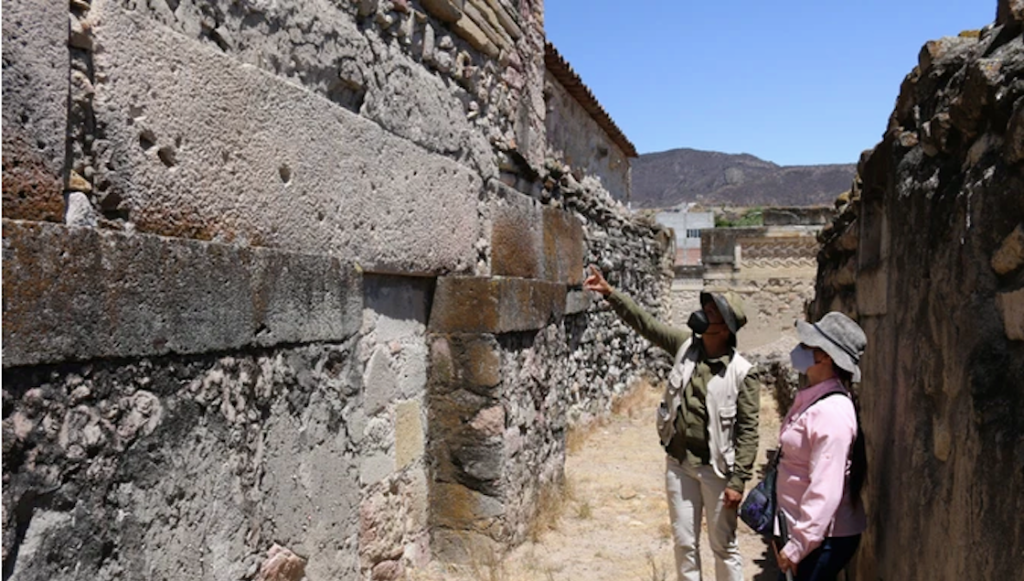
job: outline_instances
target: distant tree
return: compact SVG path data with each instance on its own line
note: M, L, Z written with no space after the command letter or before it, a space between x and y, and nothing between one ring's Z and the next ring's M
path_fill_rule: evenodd
M715 218L715 227L720 228L761 226L764 224L763 211L762 207L758 206L747 209L740 214L722 214L716 213Z

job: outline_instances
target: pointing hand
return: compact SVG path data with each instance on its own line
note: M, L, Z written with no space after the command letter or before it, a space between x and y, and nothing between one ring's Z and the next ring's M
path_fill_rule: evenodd
M613 290L610 284L605 279L599 269L593 265L589 265L590 274L586 279L583 284L584 289L600 293L601 295L606 296L610 294Z

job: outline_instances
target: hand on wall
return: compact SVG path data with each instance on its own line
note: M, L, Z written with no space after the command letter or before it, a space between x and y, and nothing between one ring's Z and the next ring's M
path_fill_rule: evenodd
M589 268L591 273L584 282L583 287L584 289L597 292L604 296L609 295L613 289L609 283L605 279L599 269L595 265L590 265Z

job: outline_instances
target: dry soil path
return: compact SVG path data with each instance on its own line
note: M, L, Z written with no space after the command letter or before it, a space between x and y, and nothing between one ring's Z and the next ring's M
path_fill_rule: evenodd
M433 564L427 570L413 571L414 580L563 581L675 581L668 514L664 490L664 453L658 444L653 423L653 414L659 395L652 387L642 387L600 426L593 428L576 451L570 451L566 464L566 487L560 519L533 542L528 542L514 550L501 563L483 562L454 568ZM739 541L744 560L744 579L761 581L776 580L777 574L768 546L743 524L739 523ZM758 470L764 465L767 450L775 449L779 422L774 399L766 390L762 395L760 440ZM704 580L714 580L714 561L706 540L702 545Z

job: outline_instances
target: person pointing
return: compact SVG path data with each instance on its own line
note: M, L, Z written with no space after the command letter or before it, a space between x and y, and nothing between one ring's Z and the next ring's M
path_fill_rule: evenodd
M591 265L583 288L603 295L620 319L649 341L673 355L675 359L657 413L656 425L660 442L666 453L666 490L672 527L678 581L697 581L701 580L700 545L701 518L706 518L708 534L715 560L716 580L721 581L741 581L742 562L736 538L737 512L747 481L751 479L757 451L761 384L752 371L753 366L737 352L736 333L747 323L742 302L735 293L700 292L701 309L690 314L687 329L677 329L658 321L627 296L612 287L596 266Z

